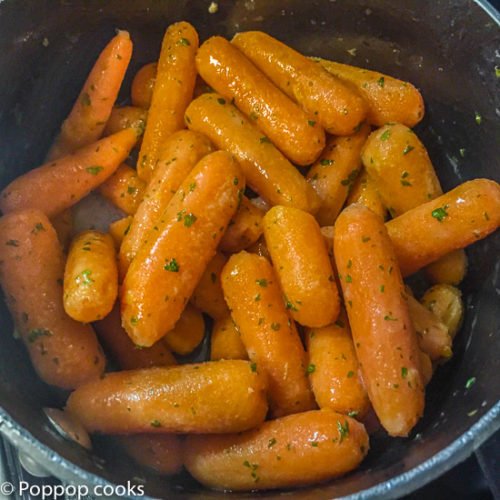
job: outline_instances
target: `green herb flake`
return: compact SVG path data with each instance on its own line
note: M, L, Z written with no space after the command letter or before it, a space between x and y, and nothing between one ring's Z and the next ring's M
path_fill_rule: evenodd
M264 288L267 287L268 283L267 279L263 278L261 279L257 279L256 282L259 286L264 287Z
M38 223L36 223L32 231L33 234L37 234L42 231L44 231L46 230L42 223L40 222Z
M312 127L314 127L316 123L316 121L312 120L308 120L308 125Z
M495 74L497 78L500 78L500 68L499 66L495 66Z
M272 439L269 439L268 444L268 448L272 448L277 442L278 441L274 438L270 438Z
M91 285L95 281L91 278L92 272L90 269L85 269L74 280L78 283L76 284L81 284L87 286Z
M348 416L352 418L356 417L359 413L358 411L354 410L349 412L348 411L347 416Z
M81 102L82 106L91 106L91 99L88 93L86 92L84 92L81 98Z
M272 323L271 325L271 329L274 331L279 331L281 327L280 323Z
M475 121L477 125L481 125L482 121L482 117L480 113L476 111L475 114Z
M343 186L349 186L349 192L351 188L358 175L359 171L358 169L354 169L349 173L348 177L340 181Z
M312 447L318 447L319 445L319 443L317 441L313 441L310 443Z
M432 217L436 219L440 222L443 222L444 218L448 216L446 209L449 207L445 205L446 206L442 207L436 209L431 212Z
M389 139L391 135L391 131L392 130L388 129L381 134L380 139L381 141L385 141Z
M132 326L136 326L139 322L139 318L138 318L134 316L133 315L130 319L130 323Z
M189 192L193 192L195 190L196 186L196 182L193 182L189 184Z
M257 372L257 364L254 362L253 362L250 364L250 368L252 372Z
M239 180L236 176L233 180L233 185L237 186L239 184Z
M219 104L224 105L226 104L226 100L223 98L218 98L217 101Z
M371 240L371 238L367 236L363 236L362 238L362 242L365 243Z
M460 156L463 158L465 158L466 150L465 148L460 148L459 151Z
M339 445L348 435L349 437L349 424L347 420L345 420L343 425L338 419L337 424L337 428L340 436Z
M137 190L137 188L133 186L130 186L130 184L127 188L127 193L131 195L132 195L136 194Z
M101 166L91 166L86 168L86 171L90 174L95 176L99 174L104 168Z
M402 367L401 370L401 375L403 379L407 378L408 372L408 371L407 367Z
M408 154L416 148L412 147L414 146L408 145L404 148L403 153L403 155L407 155Z
M350 275L346 275L345 278L345 282L348 283L352 283L352 277Z
M255 301L259 301L261 300L261 296L259 292L258 294L255 295L254 300Z
M194 214L190 213L184 216L184 226L186 227L190 227L196 222L197 218Z
M385 292L385 285L381 285L380 288L380 292L383 293Z
M179 272L180 267L175 258L173 258L169 260L167 259L165 259L166 264L164 266L164 270L171 272Z
M347 374L347 378L352 378L354 375L354 371L350 370Z
M324 159L320 160L320 165L323 166L330 166L334 164L334 160L328 159Z
M186 46L190 46L191 44L189 40L185 38L181 38L178 43L181 45Z
M270 139L266 136L261 136L263 137L260 137L259 141L261 144L266 143L272 144L271 143Z
M389 321L397 321L397 318L394 317L390 314L384 316L384 320Z
M150 427L158 428L162 426L160 421L156 419L152 421L151 421L150 425L152 426Z
M43 337L49 337L53 335L51 331L47 329L41 328L37 328L29 331L28 336L27 334L27 339L29 343L34 343L38 338Z
M471 377L466 381L465 388L465 389L469 389L474 385L476 381L476 377Z
M287 298L285 296L285 305L287 310L292 310L290 311L298 312L298 310L296 306Z
M307 374L311 374L315 372L316 368L315 364L310 363L307 367L306 372Z
M349 259L347 264L347 268L350 269L352 266L352 261L353 260Z
M381 77L377 80L377 84L382 88L384 88L385 83L385 79L383 76Z

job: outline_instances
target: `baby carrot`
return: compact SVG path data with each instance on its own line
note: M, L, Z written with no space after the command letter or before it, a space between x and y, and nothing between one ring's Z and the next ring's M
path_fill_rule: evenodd
M464 278L467 271L468 263L467 255L463 249L457 249L445 255L439 259L426 266L425 273L430 282L436 284L441 284L458 285Z
M142 200L147 185L138 177L137 172L126 164L122 164L118 168L99 188L99 192L106 198L128 215L132 215L136 212L138 207Z
M71 245L66 263L64 275L64 308L68 315L80 322L87 323L98 320L106 316L112 309L118 295L118 276L114 243L110 235L94 231L84 231L75 238Z
M383 203L377 190L374 181L368 175L365 169L363 168L353 185L350 193L345 204L349 205L355 203L360 203L372 210L375 213L385 220L387 214L387 210Z
M240 359L247 360L248 356L244 345L241 340L240 334L237 330L232 318L229 314L222 319L215 321L211 336L211 351L210 360L231 359Z
M143 65L135 75L131 85L131 100L133 105L142 108L147 109L150 107L156 78L158 64L156 62Z
M240 333L254 370L266 374L269 384L269 395L272 414L277 417L314 408L314 402L306 374L306 355L294 323L291 319L284 305L281 291L270 263L264 258L243 251L231 257L222 272L222 284L226 301L231 311L231 315Z
M116 304L111 313L101 320L93 323L95 329L101 342L106 350L117 363L122 370L129 370L159 366L168 366L177 364L176 360L169 350L165 343L161 341L148 348L139 348L131 341L126 332L121 325L121 317L118 304Z
M320 328L307 328L305 338L309 360L308 371L314 396L320 408L329 408L340 413L361 418L366 414L370 406L367 394L361 379L360 370L346 314L343 310L340 318L333 324Z
M230 313L224 299L221 282L221 273L223 268L227 261L227 257L218 251L207 265L192 295L190 300L193 305L213 318L217 320L225 317Z
M318 224L312 215L297 209L289 207L275 206L264 216L264 233L266 241L278 279L284 294L286 306L294 320L305 326L318 327L327 325L335 321L339 313L340 300L327 250Z
M117 220L113 222L109 225L109 233L114 240L116 249L119 250L122 243L123 239L128 232L132 221L132 216L128 216L121 219Z
M106 124L103 134L105 136L110 135L126 128L134 128L140 137L143 133L146 125L147 117L147 110L138 107L130 106L124 106L122 107L114 107Z
M262 222L264 211L251 202L248 198L244 196L238 210L231 221L220 243L220 249L225 252L232 253L236 253L247 248L256 242L262 234L263 230L263 226Z
M303 109L313 115L313 120L317 121L330 133L336 135L351 135L365 118L368 109L367 105L355 87L342 81L328 72L318 64L267 34L259 31L237 33L232 41L243 53L285 93L300 104Z
M364 426L355 420L330 410L326 409L295 414L265 422L260 427L243 433L214 436L189 436L186 443L184 463L190 474L207 487L220 490L249 491L276 488L286 488L305 485L339 477L356 468L367 454L369 447L369 438Z
M220 36L210 38L201 45L196 57L197 68L202 78L218 93L235 104L271 141L285 156L298 165L308 165L317 159L325 144L325 136L323 128L318 124L314 115L306 113L283 93L232 44Z
M484 179L476 179L464 183L433 200L412 209L386 223L386 227L392 242L403 276L407 276L456 249L462 248L485 237L496 230L500 224L500 186L495 181Z
M140 434L128 436L120 436L119 442L127 454L133 458L136 463L149 468L163 475L172 475L181 472L182 466L182 461L183 443L182 438L174 434L166 434L162 435L154 434Z
M133 46L128 31L118 31L117 35L110 41L99 56L90 73L69 115L62 125L60 134L56 139L47 156L47 161L59 159L83 147L93 143L99 139L110 116L126 71L131 58Z
M40 210L48 216L52 217L75 204L92 190L108 179L128 155L137 140L136 132L132 129L127 129L83 148L75 153L32 170L12 181L0 194L0 209L4 214L16 210L31 208Z
M315 213L319 205L319 200L313 189L306 181L300 173L257 128L246 119L237 109L218 94L212 93L203 95L192 101L187 110L185 117L187 125L191 129L204 134L219 148L228 151L238 160L249 186L262 196L266 201L273 205L294 206L308 212Z
M249 362L240 360L222 360L210 362L108 373L100 379L85 384L72 393L67 402L67 411L77 416L87 431L110 434L171 433L223 433L240 432L254 427L263 422L267 412L265 378L252 370Z
M410 127L415 126L424 117L424 103L421 94L412 84L378 72L322 59L318 59L319 64L332 74L342 80L354 85L360 93L368 105L367 121L372 125L381 126L391 122L398 122Z
M142 196L142 201L138 207L128 233L124 239L119 255L120 267L120 273L123 277L129 265L142 245L147 240L150 233L155 231L158 220L177 190L199 160L214 150L208 139L200 134L186 130L182 130L174 133L166 139L159 151L158 162L154 173ZM193 189L196 187L191 185L188 189Z
M190 304L188 304L182 313L179 319L173 328L164 336L162 340L171 351L180 355L186 355L195 350L204 338L205 326L203 316L200 311Z
M186 178L162 215L158 225L157 237L148 239L142 246L128 269L121 291L122 321L124 327L134 342L144 346L151 346L173 328L202 275L207 264L215 254L219 241L236 209L245 186L244 179L237 164L228 153L220 151L211 154L202 159Z
M7 300L7 305L14 318L17 330L28 350L33 364L41 379L47 383L65 389L72 389L102 374L105 363L104 356L91 327L73 320L65 312L63 306L62 280L64 271L64 259L55 231L45 215L37 210L25 210L8 214L0 219L0 281Z
M59 213L50 219L52 225L57 233L58 239L62 247L64 253L66 253L69 247L73 233L74 228L73 225L73 216L71 208L69 208Z
M351 190L360 170L361 164L360 156L361 150L371 129L365 124L354 135L347 137L332 137L328 140L327 145L319 160L313 165L307 174L307 178L322 201L316 217L321 226L332 225L340 212Z
M371 402L381 424L391 436L407 436L424 412L424 388L421 371L419 351L416 334L409 315L408 306L401 276L390 240L381 218L362 205L354 204L345 209L336 220L334 238L334 253L353 337L364 383Z
M151 179L159 156L159 150L162 144L169 135L185 127L183 119L185 110L192 97L196 77L195 54L198 48L198 35L195 29L187 22L179 22L169 26L163 38L158 66L147 123L137 163L137 170L140 177L147 182Z

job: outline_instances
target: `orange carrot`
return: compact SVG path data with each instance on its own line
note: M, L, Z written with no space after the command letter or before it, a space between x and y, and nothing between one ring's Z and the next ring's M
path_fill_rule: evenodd
M204 338L205 330L205 325L202 313L192 305L188 304L173 328L164 336L162 340L171 351L180 355L186 355L195 350Z
M187 22L181 22L170 25L166 32L163 39L151 104L148 115L148 119L138 160L137 169L139 176L147 182L151 179L159 156L159 150L162 144L168 136L178 130L184 128L184 113L187 106L192 97L196 77L195 56L198 46L198 35L195 29Z
M348 196L346 203L348 205L355 203L360 203L364 205L380 216L381 218L385 220L387 213L387 209L383 204L374 182L368 175L364 167L352 187L351 193Z
M138 135L142 135L146 126L147 118L147 110L138 107L128 106L121 107L114 107L111 113L103 133L104 136L110 135L126 128L133 128L137 130Z
M231 316L229 314L225 317L214 322L210 343L211 347L210 360L230 359L237 359L248 360L248 355L244 345L241 340L240 334L237 329Z
M132 216L128 216L121 219L117 220L113 222L109 225L109 233L114 240L116 249L120 249L123 239L128 232L132 221Z
M31 208L40 210L48 216L52 217L75 204L92 190L108 179L128 155L137 140L136 132L132 129L127 129L83 148L75 153L32 170L12 181L0 194L0 209L4 214L15 210Z
M101 136L111 113L126 71L131 58L133 46L128 31L118 31L117 35L111 40L99 56L86 81L71 112L61 127L61 131L48 153L47 160L49 161L61 158L78 149L97 141Z
M98 378L104 370L105 360L92 328L88 325L74 321L64 312L62 284L64 269L64 258L54 229L45 215L37 210L26 210L8 214L0 219L0 281L7 300L7 304L15 322L18 331L29 352L33 364L40 376L46 383L66 389L72 389L94 378Z
M156 78L158 64L156 62L147 64L140 68L138 72L135 75L131 87L131 99L133 105L142 108L147 109L150 107Z

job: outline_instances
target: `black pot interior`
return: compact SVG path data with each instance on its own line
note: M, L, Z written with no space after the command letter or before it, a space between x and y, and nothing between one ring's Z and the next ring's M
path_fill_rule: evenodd
M129 30L135 45L133 58L121 99L126 102L131 77L140 66L157 58L162 35L168 23L186 19L196 26L202 40L215 33L230 37L237 31L255 29L267 31L305 53L376 69L412 82L422 90L426 104L426 117L416 130L430 153L445 190L469 178L484 177L500 180L497 143L500 136L500 80L494 75L500 38L499 24L473 0L401 0L397 2L381 0L287 0L270 2L265 0L219 0L219 13L208 14L209 0L109 0L105 2L96 0L4 0L0 5L0 186L39 164L77 94L96 56L117 28ZM428 389L425 415L409 439L389 439L382 433L373 436L369 456L358 470L339 481L297 492L295 497L328 498L363 490L414 468L457 439L490 410L500 397L500 347L498 306L500 233L469 247L470 270L462 287L467 307L464 325L455 342L453 359L438 370ZM0 404L18 424L65 459L81 467L82 478L91 473L111 482L124 484L133 477L146 478L146 493L152 496L174 498L188 492L195 495L203 489L185 476L168 480L141 469L114 450L107 439L98 440L91 454L59 437L49 426L40 408L63 405L66 395L44 385L36 377L20 342L12 337L13 326L3 302L0 313ZM476 376L476 383L466 390L466 380Z

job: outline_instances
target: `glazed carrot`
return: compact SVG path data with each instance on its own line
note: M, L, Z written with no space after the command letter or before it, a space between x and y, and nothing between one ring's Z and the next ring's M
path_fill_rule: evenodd
M221 36L215 36L210 38L201 45L196 57L197 69L202 78L224 98L233 102L271 141L285 156L298 165L308 165L317 159L325 144L325 134L314 115L305 112L283 93L232 44Z
M109 234L105 234L95 231L84 231L74 238L71 245L65 267L63 293L64 309L69 316L78 321L85 323L99 320L106 316L112 309L118 295L118 278L115 249L113 240Z
M314 395L319 407L331 409L340 413L361 418L367 413L370 405L366 391L361 380L359 366L346 314L342 311L340 318L333 324L320 328L307 328L305 337L307 350L309 358L308 373Z
M295 100L309 113L330 133L336 135L351 135L366 116L368 107L355 87L342 81L328 72L319 65L281 42L262 32L255 31L236 34L232 42L285 93L290 97Z
M461 292L458 288L445 284L438 284L427 290L422 297L421 301L423 305L433 313L445 324L452 339L454 338L462 322L464 313L464 307Z
M170 367L161 367L109 373L100 379L83 385L71 394L67 402L67 410L78 418L88 431L110 434L167 433L221 433L240 432L254 427L263 422L267 411L264 377L251 370L249 361L235 360L224 360Z
M147 110L145 109L133 106L124 106L120 107L114 107L106 124L103 134L105 136L113 134L127 128L131 128L135 129L138 135L142 135L145 129L147 118Z
M47 156L47 161L59 159L83 147L93 143L100 138L111 113L115 102L132 54L132 43L128 31L118 31L117 35L112 39L100 54L89 75L69 115L62 125L60 134L56 139Z
M361 203L385 220L387 213L387 209L383 204L374 182L368 175L365 169L363 168L357 178L352 187L352 189L347 199L346 204L349 205L353 203Z
M241 340L240 334L237 329L231 316L229 314L222 319L215 321L211 336L211 349L210 360L231 359L240 359L247 360L248 356L244 345Z
M425 273L428 279L435 284L441 284L458 285L464 278L467 272L468 262L466 254L464 250L460 249L459 250L455 250L445 255L439 259L425 267Z
M111 177L110 177L100 186L99 191L101 194L128 215L132 215L136 212L137 208L142 200L147 185L138 177L137 172L126 164L122 164L118 168Z
M270 141L233 106L218 94L212 93L203 95L191 102L186 112L185 118L189 128L204 134L219 148L230 152L238 161L246 178L248 185L272 205L278 204L296 207L312 213L318 210L319 200L316 194L299 172L274 146Z
M91 379L99 377L103 371L105 362L103 354L91 327L74 321L64 312L62 296L62 281L64 269L63 255L54 229L45 215L35 210L25 210L6 215L0 219L0 280L6 299L8 307L14 319L18 331L29 352L33 364L41 379L47 383L65 389L74 388Z
M93 324L100 340L106 350L117 363L121 369L126 370L155 367L156 366L168 366L177 364L175 359L164 342L160 341L150 348L138 348L138 346L134 345L121 325L121 318L118 304L116 304L111 313L101 320Z
M247 197L244 196L238 210L230 222L228 228L224 234L220 243L220 249L225 252L232 253L236 253L247 248L256 242L262 234L263 230L262 220L264 212L250 201Z
M124 436L120 436L120 443L126 453L134 459L134 461L141 465L149 468L161 474L170 475L176 474L180 472L182 468L182 452L183 450L181 438L174 434L167 434L163 435L139 434L140 435Z
M377 126L381 126L391 122L398 122L410 127L415 126L424 117L424 103L421 94L412 84L381 73L322 59L316 59L326 70L340 79L354 85L360 93L368 105L367 121L371 124Z
M312 215L294 208L289 207L275 206L264 217L264 233L266 241L279 282L283 291L286 305L293 319L304 326L317 327L325 326L335 321L339 313L340 303L338 291L334 280L332 268L325 243L318 224Z
M204 485L212 489L241 491L302 486L338 477L356 468L367 454L369 447L369 438L364 426L355 420L327 409L296 414L266 422L257 428L243 433L220 436L188 436L185 448L185 466L193 477Z
M266 258L266 259L271 260L271 259L264 236L261 236L257 241L257 242L246 249L248 252L253 253Z
M354 135L347 137L332 137L328 140L327 145L319 160L313 165L307 174L307 178L320 198L321 202L320 209L315 215L321 226L332 225L340 212L351 190L360 170L361 164L360 156L361 150L368 136L370 129L367 125L363 125Z
M383 202L393 217L403 213L441 195L442 191L440 184L426 149L413 131L402 124L388 124L372 133L366 142L362 154L362 159L368 173L373 180ZM453 280L457 283L463 279L467 266L467 260L463 250L459 250L449 257L445 256L438 262L434 262L431 273L438 277L443 276L446 281Z
M143 243L148 239L148 235L153 234L159 218L183 181L202 157L213 151L213 148L208 140L200 134L186 130L182 130L171 135L164 143L160 149L158 162L154 173L143 195L143 199L137 209L129 231L120 250L120 273L123 277L130 263ZM194 189L195 185L188 188Z
M305 352L295 326L286 310L277 279L269 262L264 258L244 251L231 256L222 273L222 285L226 301L231 311L231 315L240 333L254 370L264 373L268 380L270 405L273 416L277 417L314 408L314 402L306 374L307 361Z
M135 75L131 85L131 100L133 105L142 108L147 109L150 107L156 78L158 64L154 62L145 65L140 68Z
M354 204L346 208L336 220L334 238L334 254L342 285L343 293L353 337L364 383L374 409L382 425L391 436L407 436L422 415L424 407L424 392L417 337L410 318L403 283L391 242L380 217L362 205Z
M162 340L170 350L177 354L186 355L190 353L196 349L203 339L205 331L205 325L203 317L200 311L188 303L174 327L174 328L168 332Z
M137 135L133 129L127 129L83 148L75 153L59 160L49 163L30 171L11 182L0 194L0 209L4 214L16 210L31 208L40 210L50 217L54 216L75 204L92 190L108 179L125 159L137 140Z
M184 128L183 116L186 108L192 97L196 77L195 54L198 48L198 35L193 27L187 22L179 22L169 26L164 35L152 97L148 115L148 119L137 163L137 169L139 176L147 182L151 179L159 156L160 147L167 137L176 131Z
M495 181L484 179L477 179L464 183L437 198L411 210L386 223L403 276L407 276L456 249L462 248L485 237L496 230L500 224L500 187Z
M58 239L62 247L64 252L66 253L69 247L71 240L73 232L73 215L70 207L51 218L51 223L57 233Z
M451 358L452 354L452 338L449 334L447 326L433 313L412 296L408 294L408 308L411 320L417 335L420 350L429 356L432 362L442 358L447 359Z
M157 238L148 240L140 249L128 270L121 290L122 322L132 340L139 345L150 346L173 328L208 264L215 254L219 241L236 209L245 184L240 168L228 153L220 151L211 154L202 159L186 178L162 215L158 225Z
M218 251L207 265L191 297L191 303L214 319L219 319L224 318L230 313L224 299L221 282L221 273L223 268L227 261L227 257Z
M117 220L113 222L109 225L109 233L114 240L116 249L119 250L123 240L130 228L132 221L132 216L128 216L121 219Z

